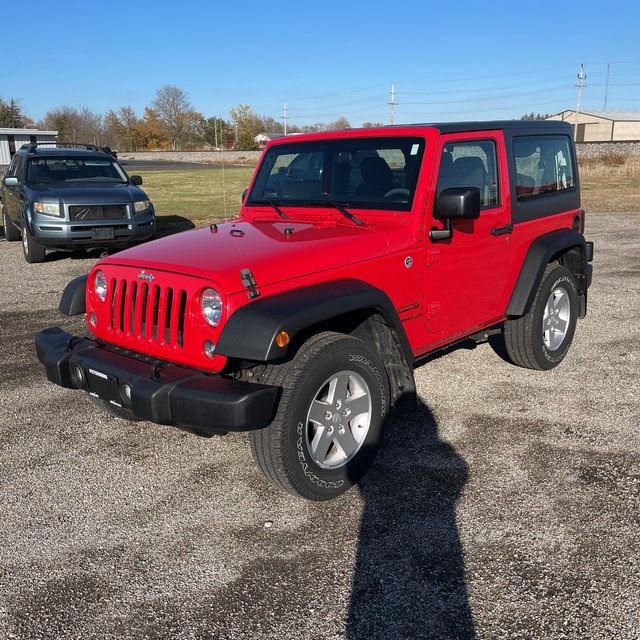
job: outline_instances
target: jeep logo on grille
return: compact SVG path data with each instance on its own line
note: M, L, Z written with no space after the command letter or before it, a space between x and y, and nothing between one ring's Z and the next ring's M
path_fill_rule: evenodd
M143 269L138 275L138 279L145 280L151 283L154 279L154 275L150 273L146 273Z

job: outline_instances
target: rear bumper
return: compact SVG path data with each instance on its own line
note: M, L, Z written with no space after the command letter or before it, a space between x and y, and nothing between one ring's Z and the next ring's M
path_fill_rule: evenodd
M90 339L74 337L58 327L52 327L36 334L36 354L45 368L47 379L62 387L83 390L131 411L137 417L160 424L171 425L212 435L233 431L246 431L265 427L271 422L281 390L277 387L233 380L210 374L149 359L140 359L131 354L121 353Z

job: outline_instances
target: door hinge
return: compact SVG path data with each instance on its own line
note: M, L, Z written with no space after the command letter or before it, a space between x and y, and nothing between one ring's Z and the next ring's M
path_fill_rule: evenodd
M426 304L426 316L427 320L431 320L434 316L440 312L441 305L440 302L434 302Z
M426 250L425 263L428 268L429 267L440 260L440 254L441 252L439 248L430 248Z

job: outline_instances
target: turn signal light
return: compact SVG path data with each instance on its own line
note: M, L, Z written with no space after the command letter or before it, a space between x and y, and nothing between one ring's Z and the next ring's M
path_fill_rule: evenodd
M277 334L275 341L278 347L283 348L287 346L290 342L290 336L286 331L282 331Z

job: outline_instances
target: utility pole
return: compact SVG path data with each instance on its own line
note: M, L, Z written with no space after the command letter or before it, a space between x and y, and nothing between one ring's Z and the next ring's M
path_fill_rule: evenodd
M578 84L576 85L578 88L577 100L576 119L575 131L574 138L577 143L578 140L578 128L580 112L580 104L581 100L582 90L585 85L583 84L587 77L584 73L584 66L582 63L580 66L580 70L577 77L578 79Z
M607 67L607 71L605 87L604 102L603 108L606 112L607 109L608 95L609 82L610 74L610 64L608 64Z
M286 99L284 102L283 113L284 130L284 134L286 137L287 133L287 122L288 118L287 113L287 104Z
M395 85L394 81L392 81L391 86L391 102L389 103L391 107L390 116L390 124L394 126L395 108Z

